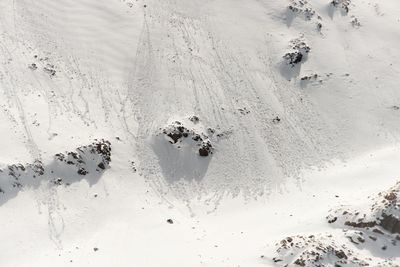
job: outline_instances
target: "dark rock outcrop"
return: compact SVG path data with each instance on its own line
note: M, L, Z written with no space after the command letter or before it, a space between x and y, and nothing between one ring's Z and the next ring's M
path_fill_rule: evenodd
M28 164L12 164L3 169L0 169L0 193L5 194L11 192L16 192L26 186L38 186L41 180L45 180L52 181L54 185L60 185L66 181L65 184L69 184L74 181L81 179L91 174L91 177L98 177L108 168L111 161L111 142L104 140L97 140L90 145L78 147L75 151L55 154L53 161L45 166L41 160L36 160L32 163Z
M162 132L166 137L170 144L174 145L179 149L181 142L188 142L198 147L198 152L201 157L206 157L213 153L213 147L211 142L208 136L202 132L198 133L195 129L190 129L185 126L179 121L175 121L163 129L162 128ZM196 123L199 121L198 117L193 116L188 119L194 123Z

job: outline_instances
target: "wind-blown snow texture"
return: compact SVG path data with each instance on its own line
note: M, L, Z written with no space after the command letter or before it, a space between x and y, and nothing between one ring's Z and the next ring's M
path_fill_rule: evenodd
M0 5L0 146L0 217L1 223L0 266L264 266L274 266L275 244L289 236L318 236L309 243L319 242L334 248L349 241L342 233L348 226L331 227L324 219L331 209L335 210L342 205L367 205L366 197L388 190L399 180L400 94L400 2L396 0L374 1L339 0L164 0L57 0L1 0ZM372 251L359 246L353 252L366 262L397 264L400 254L377 246ZM335 240L325 242L330 234Z

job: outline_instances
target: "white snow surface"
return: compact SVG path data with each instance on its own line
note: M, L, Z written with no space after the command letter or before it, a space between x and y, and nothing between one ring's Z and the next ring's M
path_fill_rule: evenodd
M59 185L47 179L34 178L36 186L23 185L12 194L0 191L0 267L60 266L274 266L275 244L288 236L316 234L329 235L338 240L344 239L341 231L329 225L325 218L335 207L368 205L368 197L387 190L400 179L400 2L396 0L374 1L352 0L348 10L331 5L329 0L56 0L0 0L0 170L0 187L6 178L7 166L14 164L31 164L38 160L51 167L54 154L71 151L101 139L111 141L111 164L97 177L88 177ZM196 142L185 140L182 148L163 137L162 129L179 120L196 133L206 135L213 147L213 153L206 157L198 155ZM357 250L357 254L377 262L384 260L400 265L400 245L382 256L368 249ZM304 55L300 62L289 66L283 56L298 51ZM299 12L291 12L288 5L302 6ZM200 122L189 122L188 117L197 115Z

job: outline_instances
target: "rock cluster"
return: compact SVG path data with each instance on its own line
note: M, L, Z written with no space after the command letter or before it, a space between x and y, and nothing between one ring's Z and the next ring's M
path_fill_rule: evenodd
M322 29L322 18L314 9L310 3L306 0L290 0L290 2L288 6L287 7L287 11L288 11L287 15L288 24L289 22L290 24L294 17L302 17L304 20L309 21L314 21L316 28L320 33Z
M292 52L290 52L286 53L283 57L285 61L286 64L292 67L296 66L298 64L303 62L307 56L311 49L305 42L300 39L293 39L291 43Z
M313 75L303 76L301 79L301 81L308 81L317 80L318 78L318 74L311 74Z
M316 14L315 10L310 6L307 0L291 0L290 3L287 8L288 8L289 11L295 13L293 14L303 15L306 20L311 20ZM322 19L321 18L318 14L318 19Z
M362 249L367 248L374 251L374 254L381 254L384 258L390 254L385 254L385 251L395 251L399 252L400 240L400 182L388 190L380 193L375 197L371 198L370 204L366 206L362 206L358 208L351 208L343 206L338 209L331 211L331 215L327 216L328 223L338 227L342 228L345 237L356 246ZM398 265L391 265L389 258L385 266L400 266ZM400 254L395 254L391 253L392 257L398 257Z
M333 266L368 266L368 263L364 260L359 258L359 256L345 245L336 243L333 237L328 235L326 236L322 235L318 236L313 235L305 236L298 235L298 236L287 237L279 242L277 251L278 257L273 258L273 261L279 266L305 266L310 267Z
M190 139L193 144L198 148L198 154L203 157L206 157L213 153L213 147L211 142L208 136L203 133L198 133L195 129L190 129L185 126L179 121L175 121L163 129L162 128L162 133L166 136L168 141L173 145L179 148L182 142ZM188 119L194 123L198 123L199 117L193 116Z
M18 164L13 164L8 166L4 170L0 169L0 193L4 193L7 187L11 186L13 188L19 188L23 187L24 180L27 178L35 178L44 175L45 171L43 164L40 160L35 160L33 163L24 165L20 163Z
M336 8L340 8L341 10L347 14L348 12L349 14L350 8L351 0L332 0L331 3L332 6Z
M343 233L335 236L327 234L311 235L307 237L299 235L285 238L277 245L277 256L272 259L277 266L308 266L312 267L329 266L351 266L356 267L363 266L390 267L400 267L392 257L400 257L400 209L400 181L395 186L373 198L370 205L361 207L357 209L344 207L335 210L326 218L328 223L341 229ZM367 257L365 253L360 252L365 249L369 249L376 258ZM347 239L348 242L343 242Z
M363 211L363 209L357 210L349 210L343 207L333 212L332 216L339 218L338 222L348 226L359 228L364 228L379 227L393 234L400 234L400 181L398 183L388 190L389 191L379 193L378 196L372 199L372 203L370 207Z
M36 160L32 163L28 164L16 164L10 165L3 169L0 169L0 193L6 193L9 191L14 191L27 185L35 184L35 181L38 182L37 178L42 177L52 181L55 184L61 184L64 178L71 180L74 180L74 176L85 176L92 172L96 172L99 174L106 169L111 161L111 142L104 140L97 140L90 145L78 147L75 151L71 152L59 153L54 156L54 161L47 165L44 165L41 160Z
M96 171L101 171L106 169L111 161L111 143L105 140L101 140L93 143L87 146L83 146L76 149L76 152L59 153L55 155L55 160L66 164L75 166L79 175L85 175L89 173L87 166L89 164L96 166Z
M56 74L57 73L56 68L54 64L49 63L49 58L47 57L40 57L39 59L38 55L35 55L34 58L37 63L32 63L28 65L28 68L32 70L33 71L37 70L39 66L38 65L38 64L43 66L42 70L46 73L51 77L54 77Z

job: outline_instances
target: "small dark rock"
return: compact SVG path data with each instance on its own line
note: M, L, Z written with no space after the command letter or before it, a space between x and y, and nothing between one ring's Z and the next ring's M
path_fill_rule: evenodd
M329 220L328 219L328 223L331 223L329 224L336 222L338 218L336 217L333 218Z
M277 116L272 120L274 124L275 122L276 124L280 122L282 120Z
M38 68L36 64L34 63L30 64L28 67L30 68L28 69L35 70Z
M194 115L194 116L189 117L189 120L193 122L194 123L198 123L200 121L199 117Z
M76 172L81 175L85 175L88 174L88 170L87 172L84 168L81 168Z
M339 250L341 251L335 251L335 255L340 259L347 259L347 255L343 252L345 251Z
M99 168L103 170L106 168L103 162L100 162L98 165Z
M209 152L206 148L202 147L199 149L199 155L203 157L207 157L209 154Z

